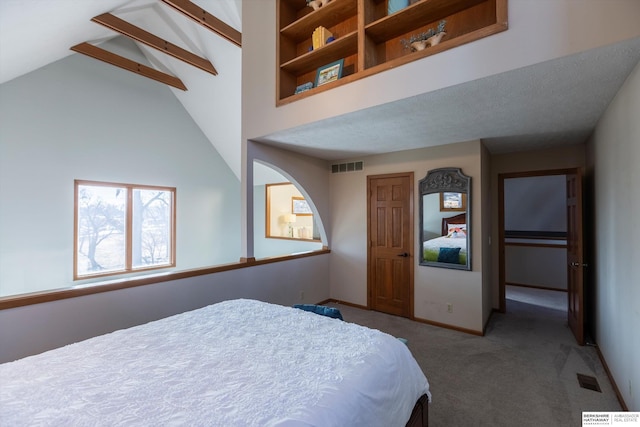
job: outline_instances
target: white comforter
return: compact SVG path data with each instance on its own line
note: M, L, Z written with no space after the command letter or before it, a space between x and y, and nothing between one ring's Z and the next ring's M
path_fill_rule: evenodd
M8 426L95 426L158 426L177 425L200 426L402 426L407 422L415 402L423 394L428 392L428 382L406 346L396 339L379 331L296 309L248 300L235 300L224 302L136 327L97 337L38 355L0 365L0 424Z
M452 248L456 248L460 247L461 249L460 253L466 253L466 238L451 238L443 236L432 239L423 242L423 249L430 249L438 251L440 247Z

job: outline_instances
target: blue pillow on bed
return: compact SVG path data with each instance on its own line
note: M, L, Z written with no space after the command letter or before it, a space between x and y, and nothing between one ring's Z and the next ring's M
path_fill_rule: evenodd
M343 320L343 317L338 309L329 307L311 304L297 304L292 307L326 316L332 318Z
M460 260L459 255L461 248L440 248L437 262L452 263L459 264Z

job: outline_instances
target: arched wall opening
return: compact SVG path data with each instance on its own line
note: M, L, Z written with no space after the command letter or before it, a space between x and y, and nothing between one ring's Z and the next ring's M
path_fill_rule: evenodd
M288 255L303 252L330 248L330 232L329 186L330 166L327 161L247 139L243 152L243 182L242 189L244 193L242 214L244 215L243 226L243 255L249 260L269 256ZM293 184L307 204L313 215L315 234L314 242L293 242L299 244L306 244L308 247L296 248L282 248L277 251L271 241L266 247L262 246L266 230L266 192L266 184L287 182ZM281 242L281 246L287 245Z

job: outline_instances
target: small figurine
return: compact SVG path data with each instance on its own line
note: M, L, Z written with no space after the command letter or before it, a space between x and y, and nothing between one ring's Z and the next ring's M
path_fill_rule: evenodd
M318 10L321 6L321 1L319 0L307 0L307 6L314 8L312 9L314 10Z
M317 10L321 7L324 6L330 2L330 0L306 0L307 6L311 7L315 10Z

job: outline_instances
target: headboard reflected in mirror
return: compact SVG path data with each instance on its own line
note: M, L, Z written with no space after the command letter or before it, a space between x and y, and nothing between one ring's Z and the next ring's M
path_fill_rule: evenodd
M471 178L463 174L460 168L440 168L428 172L424 179L419 182L420 204L420 265L457 269L471 270L470 235L470 200Z

